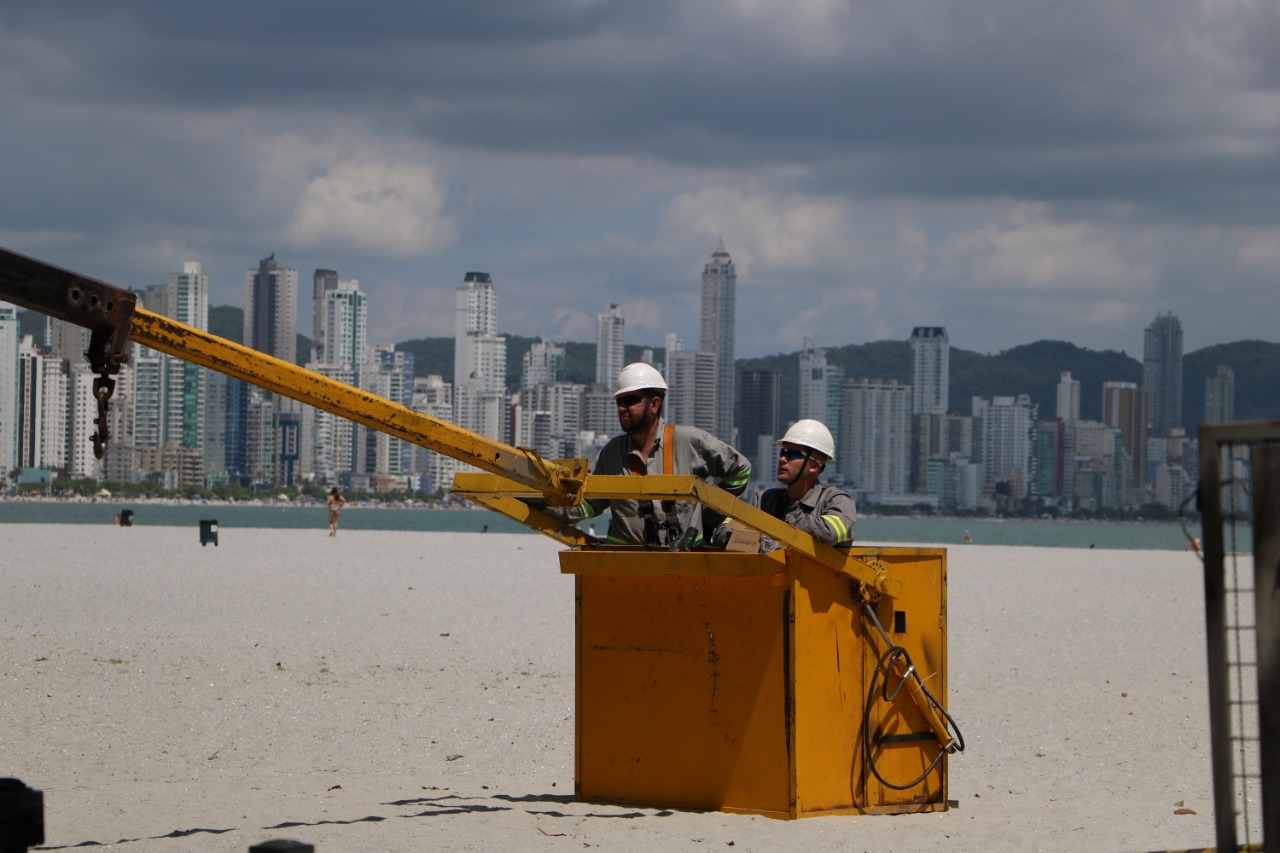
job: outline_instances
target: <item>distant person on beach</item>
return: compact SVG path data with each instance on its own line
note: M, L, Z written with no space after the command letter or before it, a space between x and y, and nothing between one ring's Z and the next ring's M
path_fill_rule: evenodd
M764 490L752 499L752 504L797 529L810 534L821 543L837 547L847 547L852 543L856 509L853 497L841 488L820 484L820 477L826 465L834 456L834 441L828 428L816 419L802 419L793 424L777 443L779 450L776 477L781 486ZM714 541L721 545L727 543L730 534L726 526L721 526Z
M339 524L339 518L341 510L346 501L339 491L337 487L332 487L328 495L327 503L329 526L329 536L332 537L336 536Z
M625 366L618 376L614 397L622 434L611 439L600 452L592 474L615 475L684 474L711 481L735 497L745 492L751 473L750 463L740 452L704 430L694 427L667 423L662 416L665 397L669 389L661 373L650 364L637 362ZM577 522L611 509L611 521L605 538L611 542L687 549L702 542L704 523L701 505L693 501L584 500L580 506L566 509L548 508L548 512L564 521Z

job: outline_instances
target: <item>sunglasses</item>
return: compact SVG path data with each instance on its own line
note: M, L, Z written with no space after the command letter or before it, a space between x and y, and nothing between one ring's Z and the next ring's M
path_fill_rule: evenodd
M615 397L615 403L619 406L628 408L645 399L646 395L638 393L626 395L625 396Z
M779 452L779 456L784 458L788 461L794 461L805 458L809 456L809 451L797 448L780 447Z

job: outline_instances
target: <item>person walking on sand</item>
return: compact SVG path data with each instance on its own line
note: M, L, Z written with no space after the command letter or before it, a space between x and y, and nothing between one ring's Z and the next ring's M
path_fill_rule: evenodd
M339 517L341 509L345 503L345 499L340 493L337 487L332 487L328 495L327 502L329 526L329 536L332 537L336 536L339 524Z

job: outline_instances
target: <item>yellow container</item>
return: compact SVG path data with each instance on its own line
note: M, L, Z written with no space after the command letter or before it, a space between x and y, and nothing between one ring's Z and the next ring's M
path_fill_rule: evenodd
M576 575L576 797L590 801L745 812L786 819L823 814L925 812L947 808L947 757L931 725L926 700L901 659L877 669L890 644L863 611L859 582L791 549L770 554L690 553L583 548L561 551L561 572ZM930 695L946 707L946 553L942 548L853 548L850 554L902 581L901 591L872 605L892 644L905 650Z

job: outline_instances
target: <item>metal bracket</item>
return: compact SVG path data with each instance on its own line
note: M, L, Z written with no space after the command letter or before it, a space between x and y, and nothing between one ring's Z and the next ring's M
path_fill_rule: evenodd
M0 247L0 298L18 305L88 329L91 333L89 347L84 354L96 376L93 391L98 403L97 431L92 437L96 458L103 457L109 439L107 405L115 387L114 377L128 360L128 343L137 297L134 293L4 249Z

